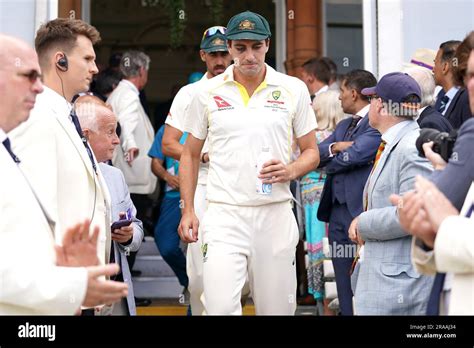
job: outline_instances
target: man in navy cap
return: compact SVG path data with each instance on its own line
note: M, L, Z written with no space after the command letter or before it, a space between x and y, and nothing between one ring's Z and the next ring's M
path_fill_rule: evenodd
M433 169L427 160L419 156L415 144L419 134L419 127L415 119L421 98L421 90L416 81L405 73L391 73L384 76L375 87L362 89L362 94L371 96L371 103L369 113L369 123L382 134L382 141L377 152L373 168L365 186L363 196L364 212L354 219L349 229L349 237L361 246L356 271L353 275L354 293L354 313L358 315L421 315L425 313L433 278L418 274L412 265L410 255L412 237L401 228L396 207L391 205L388 197L392 194L402 194L412 189L416 175L428 176Z
M185 127L189 134L181 157L180 188L183 201L183 214L178 231L182 240L191 244L202 239L204 302L206 314L242 314L240 300L247 276L257 314L294 314L296 307L296 286L295 253L298 237L298 230L292 210L289 182L316 168L319 158L314 130L317 126L307 88L301 80L277 72L265 63L265 56L268 51L271 33L267 19L248 10L231 18L227 26L227 47L235 63L220 75L204 83L194 97L190 105ZM207 185L208 206L203 219L198 218L193 204L200 160L207 160L200 152L207 137L209 144L209 171ZM291 145L295 137L301 151L300 157L291 163ZM260 190L264 183L266 191Z

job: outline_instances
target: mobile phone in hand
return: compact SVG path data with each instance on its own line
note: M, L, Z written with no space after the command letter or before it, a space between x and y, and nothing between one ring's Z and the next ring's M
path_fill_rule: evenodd
M112 233L115 229L119 229L123 227L128 226L132 223L132 220L130 219L124 219L115 222L111 225L111 229Z

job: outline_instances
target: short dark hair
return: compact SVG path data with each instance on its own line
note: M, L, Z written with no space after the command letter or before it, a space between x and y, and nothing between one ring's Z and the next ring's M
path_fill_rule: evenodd
M95 81L95 91L102 96L106 96L111 93L114 89L119 83L123 77L119 71L115 71L109 68L97 74Z
M307 73L312 75L318 79L326 84L328 84L331 76L329 67L327 63L326 63L320 58L315 57L308 60L302 65L303 68Z
M455 56L453 59L453 63L454 81L456 85L460 86L464 86L464 79L467 69L467 64L471 51L474 50L474 31L471 31L464 39L461 43L456 50Z
M362 89L375 86L377 83L375 76L371 72L364 70L360 69L356 69L349 72L343 76L342 80L342 84L349 88L356 90L360 98L367 101L369 100L368 96L361 94Z
M330 72L330 79L336 80L337 78L337 66L336 64L331 58L327 57L322 57L320 58L323 63L327 64L328 67Z
M451 40L442 43L439 48L441 51L441 60L444 62L451 61L454 56L455 56L455 52L457 48L461 42L458 40Z
M42 24L36 33L35 44L35 48L38 55L40 65L43 69L47 68L47 56L53 48L59 49L67 53L71 51L75 45L78 36L82 35L88 38L92 42L93 46L101 40L100 35L96 28L85 22L78 19L58 18Z

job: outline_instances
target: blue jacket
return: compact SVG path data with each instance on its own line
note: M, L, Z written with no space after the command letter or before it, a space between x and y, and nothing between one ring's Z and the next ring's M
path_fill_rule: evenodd
M324 187L317 216L319 220L329 222L332 206L336 199L341 203L345 203L349 211L353 217L359 216L363 209L363 190L367 179L370 173L376 153L381 141L381 134L369 125L368 114L361 121L349 137L346 137L346 132L351 123L351 118L344 119L337 126L334 132L326 139L318 145L320 154L320 162L319 167L325 167L328 174ZM330 144L341 141L354 141L354 144L344 151L330 158L329 149Z

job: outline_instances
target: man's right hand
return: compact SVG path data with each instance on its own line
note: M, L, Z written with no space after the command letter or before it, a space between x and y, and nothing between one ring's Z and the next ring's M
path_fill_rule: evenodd
M110 276L118 273L120 268L117 264L110 264L106 265L87 267L88 277L86 296L83 301L82 305L86 307L94 307L99 305L115 303L128 294L128 288L127 284L120 282L108 280L99 280L99 276Z
M193 213L183 213L178 229L178 233L182 241L189 243L197 242L198 238L199 226L199 221L196 215L192 212Z
M137 148L131 148L126 152L125 157L126 160L130 167L131 165L132 167L132 163L136 157L137 157L139 153L139 149Z
M332 145L331 150L332 153L335 154L345 151L348 148L353 145L354 142L352 141L344 141L342 142L337 142Z
M422 145L425 155L426 158L430 161L433 166L435 170L444 170L447 165L447 162L437 153L435 153L432 149L434 144L431 140L431 142L425 143Z
M177 190L179 189L179 178L180 177L169 174L165 176L164 179L171 188Z

